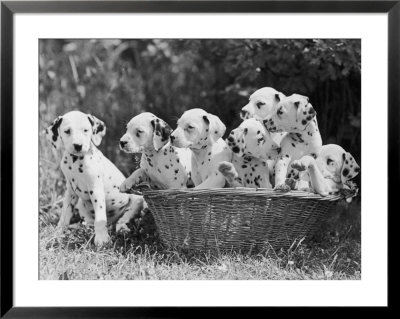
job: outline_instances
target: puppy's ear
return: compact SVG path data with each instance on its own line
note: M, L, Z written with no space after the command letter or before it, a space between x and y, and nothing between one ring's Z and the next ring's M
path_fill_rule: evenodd
M204 120L209 127L209 134L213 142L215 142L224 135L226 128L226 127L222 121L220 120L218 116L208 113L208 115L203 117Z
M244 147L244 132L241 128L237 128L237 129L232 130L230 134L226 140L226 142L232 151L234 153L238 156L240 157L243 155Z
M343 184L349 180L353 179L353 178L359 174L360 170L360 168L353 157L349 152L346 152L342 154L342 160L343 162L341 170L341 180Z
M90 123L92 126L92 141L96 146L100 145L102 138L105 136L106 132L106 127L103 121L100 120L94 116L90 114L88 114L88 119Z
M172 131L171 127L164 121L158 118L157 118L153 120L152 119L151 124L153 128L153 145L156 151L159 151L169 140L170 135Z
M63 118L62 116L58 116L50 125L50 126L45 129L45 134L47 139L57 151L58 150L60 149L62 145L62 141L60 137L59 130L59 128L62 122Z
M309 123L311 121L315 118L317 113L316 112L310 103L308 103L308 99L307 97L307 102L303 101L296 101L294 104L297 109L297 118L301 124L301 126L306 127Z

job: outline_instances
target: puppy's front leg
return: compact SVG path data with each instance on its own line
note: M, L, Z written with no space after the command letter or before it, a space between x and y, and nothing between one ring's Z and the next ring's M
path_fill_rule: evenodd
M125 232L129 231L129 229L126 224L132 219L140 214L144 206L144 202L143 197L135 195L129 195L131 196L130 201L130 203L122 217L119 219L116 225L116 231L118 232L120 231Z
M107 227L106 203L105 198L104 186L102 181L96 181L96 183L89 186L89 194L95 213L95 222L94 220L95 236L94 241L96 245L100 246L108 242L110 238Z
M330 188L318 167L316 162L314 158L310 156L305 156L298 160L293 162L291 166L301 171L308 170L310 177L312 186L315 191L322 196L325 196L329 194Z
M218 169L223 176L224 176L230 187L242 187L243 185L239 182L238 178L238 174L235 167L231 162L224 161L219 164Z
M283 154L283 155L279 157L275 165L275 188L273 189L277 190L290 191L290 186L286 185L285 183L288 167L291 160L291 156L287 154Z
M71 186L68 182L63 202L63 206L58 224L58 227L63 227L69 225L71 218L72 217L74 208L78 201L78 197L73 191Z
M121 184L119 188L120 192L125 193L129 192L129 191L133 186L141 183L148 180L148 177L145 171L141 168L140 168L135 171Z

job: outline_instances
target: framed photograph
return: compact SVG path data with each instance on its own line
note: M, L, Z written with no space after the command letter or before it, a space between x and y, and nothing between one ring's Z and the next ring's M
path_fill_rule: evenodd
M394 185L399 179L399 147L400 1L1 1L1 317L69 317L181 316L186 307L232 307L389 306L388 263L389 209L394 210Z

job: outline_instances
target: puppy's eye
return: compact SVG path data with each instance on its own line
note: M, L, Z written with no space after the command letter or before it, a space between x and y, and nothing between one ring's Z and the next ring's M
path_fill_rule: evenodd
M256 105L258 109L262 108L260 107L266 104L263 102L257 102Z
M327 161L327 165L329 165L334 162L333 160L328 158Z
M65 134L69 135L71 132L71 130L69 129L64 131L65 133Z
M136 131L136 135L139 139L140 135L141 134L144 132L142 130L138 130Z
M84 131L86 134L89 130L88 129L84 129Z
M194 127L190 125L186 128L189 130L195 129L194 128Z

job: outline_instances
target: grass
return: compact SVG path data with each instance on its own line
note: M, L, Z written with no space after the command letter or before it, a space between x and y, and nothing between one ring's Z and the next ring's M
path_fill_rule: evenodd
M130 224L131 232L127 235L117 234L111 229L112 239L109 245L100 249L93 244L93 227L87 227L80 223L76 223L61 233L53 223L48 222L60 211L60 204L56 204L48 214L47 218L42 213L40 224L40 279L66 280L83 279L141 279L199 280L204 279L289 279L300 280L309 279L354 280L361 279L361 245L353 226L348 224L348 218L346 218L340 232L329 230L328 224L311 240L289 249L276 252L271 249L255 255L240 254L235 252L227 253L195 253L171 250L161 244L150 213ZM341 224L336 220L336 226Z
M326 280L361 280L361 218L359 201L354 201L351 205L343 204L325 221L320 230L312 239L294 246L287 250L275 251L271 249L252 255L243 254L235 252L225 253L196 253L172 250L161 244L151 213L146 214L129 225L132 230L129 234L117 234L111 229L111 241L108 246L98 249L93 242L94 228L85 226L80 222L73 224L66 231L59 231L56 226L61 208L64 189L63 177L55 164L42 158L40 162L39 253L40 279L49 280L81 280L116 279L195 280L208 279L221 280L225 279L286 280L305 280L309 279Z

